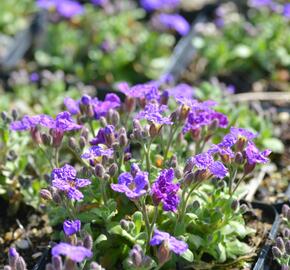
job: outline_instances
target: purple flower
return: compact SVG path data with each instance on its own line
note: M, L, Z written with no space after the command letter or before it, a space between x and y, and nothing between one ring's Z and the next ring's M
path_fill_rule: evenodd
M166 117L161 114L167 109L167 106L154 103L150 103L148 104L147 104L144 110L138 113L135 117L137 119L145 119L150 122L161 125L165 124L169 125L173 124L169 117Z
M130 87L126 82L123 82L118 84L118 89L128 97L132 98L136 98L145 99L148 101L154 100L158 100L160 96L158 89L155 85L154 83L138 84L134 86Z
M9 250L8 254L9 256L10 257L15 258L19 257L19 253L17 251L14 247L10 247Z
M66 235L69 236L75 234L79 231L80 231L81 227L81 223L80 220L65 220L63 224L63 229Z
M168 88L169 95L175 97L173 98L178 99L180 98L182 101L182 98L188 99L192 99L194 95L194 91L196 91L190 85L183 83L181 84L179 84L173 88L169 89Z
M67 164L63 166L64 167L54 169L51 174L52 184L52 186L57 188L57 189L66 193L67 197L71 199L80 200L84 197L82 193L78 189L86 186L92 183L91 182L91 181L87 179L81 179L76 177L76 170L70 165Z
M161 13L154 18L156 24L158 25L158 24L166 29L173 30L177 31L179 34L183 36L187 34L190 30L190 26L188 23L181 15L177 14L169 14Z
M80 101L75 101L75 100L69 97L66 97L64 100L64 104L69 112L73 115L79 114L80 113L79 102Z
M113 153L113 150L109 148L104 148L98 145L95 146L92 146L92 147L88 149L89 150L82 155L81 154L81 158L89 160L91 165L93 166L97 163L101 162L103 156L105 155L109 157L111 157Z
M290 3L286 4L285 3L283 10L283 14L286 18L290 19Z
M160 231L156 229L155 228L154 235L150 241L150 245L153 246L164 244L168 249L176 254L180 255L187 251L188 247L188 246L184 241L178 240L174 237L172 236L168 233Z
M107 2L110 0L91 0L91 3L98 6L104 6L109 3Z
M107 112L111 109L113 109L119 107L120 107L121 103L120 99L116 94L110 93L105 96L105 100L104 101L100 101L96 98L94 98L92 102L95 118L98 119L102 116L106 116Z
M43 126L56 130L60 132L64 132L81 129L82 127L82 126L75 123L71 117L71 115L69 112L65 111L63 112L62 112L57 115L55 120L49 118L44 121L42 120L40 124Z
M269 7L270 6L273 4L272 0L250 0L250 6L257 8L267 6Z
M77 15L84 13L84 9L82 5L79 3L75 1L69 0L38 0L37 2L37 6L41 8L48 9L50 9L55 8L58 13L62 16L66 18L71 18Z
M248 144L245 149L245 153L247 160L248 163L251 164L262 163L266 163L269 161L268 156L270 155L271 151L269 150L265 150L261 152L258 149L253 142L248 142Z
M221 179L225 177L228 172L227 168L219 161L214 161L213 157L212 156L209 152L205 152L197 155L193 157L193 161L196 166L199 170L206 170L216 177Z
M140 0L140 3L143 8L147 11L161 10L168 9L173 9L180 5L180 0L144 0Z
M90 250L82 246L74 246L67 243L60 243L58 244L52 248L52 256L57 256L62 255L67 257L73 261L76 262L81 262L85 260L87 258L91 258L93 254L92 253Z
M10 125L10 129L16 131L24 131L29 130L37 126L38 125L42 125L48 122L54 121L53 120L50 116L46 115L27 116L27 115L23 117L22 120L12 122Z
M115 191L117 192L124 193L128 198L133 200L137 199L145 194L146 194L149 181L148 180L148 172L144 172L140 170L137 164L134 164L134 175L130 173L126 172L122 173L118 178L118 184L111 184L111 188Z
M32 72L34 73L31 73L29 77L31 82L35 82L39 81L40 76L39 75L37 72Z
M179 188L179 184L173 183L174 177L174 171L171 167L170 169L166 169L162 170L159 176L153 184L151 189L152 193L152 197L155 205L158 205L161 201L163 204L163 210L166 211L172 211L172 212L176 211L180 201L180 199L177 193L178 193Z

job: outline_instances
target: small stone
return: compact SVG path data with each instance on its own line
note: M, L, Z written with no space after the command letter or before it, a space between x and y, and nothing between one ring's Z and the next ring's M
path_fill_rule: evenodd
M24 239L21 239L16 241L16 246L20 249L28 249L30 245L28 241Z

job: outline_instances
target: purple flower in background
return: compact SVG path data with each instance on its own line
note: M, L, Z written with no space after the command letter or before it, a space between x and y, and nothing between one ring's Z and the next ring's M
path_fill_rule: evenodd
M190 30L190 26L189 24L181 15L177 14L169 14L161 13L163 14L156 15L156 16L154 19L156 24L161 26L163 28L170 30L174 30L178 32L179 34L183 36L187 34Z
M161 114L167 109L167 106L154 103L150 103L148 104L147 104L144 110L138 113L135 117L135 119L145 119L150 122L161 125L165 124L169 125L173 124L169 117L166 117Z
M31 82L35 82L39 81L40 77L38 73L36 72L32 72L34 73L31 73L29 77Z
M75 101L75 100L69 97L66 97L64 100L64 104L69 112L73 115L79 114L80 112L79 103L80 103L79 101Z
M180 201L180 199L177 193L178 193L179 188L179 184L173 183L174 177L174 171L171 167L170 169L166 169L162 170L159 176L153 184L151 190L152 194L152 198L155 205L158 205L161 201L163 204L163 210L166 211L170 211L174 212L176 211Z
M52 184L52 186L56 188L61 191L65 192L68 198L73 199L80 201L79 200L83 199L83 195L78 189L86 186L92 183L91 182L91 181L87 179L81 179L76 177L76 170L70 165L67 164L63 166L64 167L54 169L51 174Z
M15 258L19 257L19 253L17 251L14 247L10 247L9 250L8 254L9 256L10 257Z
M163 244L171 251L179 255L185 253L188 248L188 246L184 241L176 239L176 238L172 236L168 233L160 231L156 229L155 228L154 234L151 240L150 241L150 245L153 246Z
M52 248L52 256L57 256L62 255L67 257L73 261L76 262L81 262L85 260L87 258L91 258L93 254L92 253L90 250L82 246L74 246L67 243L60 243L58 244Z
M10 125L10 129L16 131L24 131L29 130L36 127L38 125L42 125L45 123L53 121L53 120L50 116L46 115L27 116L26 114L21 120L12 122Z
M81 227L81 223L80 220L65 220L63 224L63 229L66 235L69 236L75 234L79 231L80 231Z
M88 149L89 150L82 155L81 154L81 158L89 160L91 165L94 166L96 163L101 162L103 156L105 155L109 157L111 157L113 153L113 150L109 148L104 148L98 145L95 146L92 146L92 147Z
M140 0L140 3L143 8L147 11L160 10L169 9L173 9L179 6L180 2L180 0Z
M126 82L123 82L118 84L118 89L128 97L132 98L136 98L145 99L148 101L154 100L158 100L160 96L158 89L154 83L138 84L134 86L130 87Z
M205 152L197 155L193 157L193 161L196 166L199 170L206 170L216 177L221 179L225 177L228 172L227 168L219 161L214 161L213 157L212 156L209 152Z
M105 96L105 100L104 101L100 101L96 98L94 98L92 102L95 118L98 119L102 116L106 116L107 112L111 109L113 109L119 107L120 107L121 103L120 99L116 94L110 93Z
M272 0L250 0L249 3L250 6L257 8L267 6L271 6L273 2Z
M230 94L234 94L236 91L236 87L233 85L228 85L226 88L227 93Z
M106 6L104 5L108 4L109 0L91 0L91 3L98 6Z
M37 6L44 9L50 9L54 8L60 15L66 18L71 18L77 15L84 13L84 8L81 4L76 1L68 0L37 0Z
M148 172L144 172L140 170L137 164L134 164L134 174L133 174L126 172L122 173L118 178L118 184L111 184L111 188L116 192L125 193L126 196L130 199L134 200L145 194L146 194L149 181L148 180Z
M288 3L284 5L283 12L283 16L289 19L290 19L290 3Z
M271 151L269 150L265 150L261 152L259 150L255 145L253 142L248 142L248 144L245 149L245 153L247 160L247 161L249 164L266 163L269 161L268 156L270 155Z
M194 88L187 84L183 83L182 83L180 84L179 84L173 88L166 90L168 91L170 96L172 96L176 99L183 98L188 99L192 99L194 95Z

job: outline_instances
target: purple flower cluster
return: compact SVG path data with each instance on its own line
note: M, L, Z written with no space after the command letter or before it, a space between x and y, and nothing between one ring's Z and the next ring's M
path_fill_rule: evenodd
M81 224L80 220L65 220L63 224L63 229L66 235L69 236L70 236L77 233L81 228Z
M137 199L143 195L146 194L149 181L148 180L148 172L145 172L141 171L137 164L132 164L130 173L126 172L122 173L118 178L118 184L111 184L111 188L115 191L117 192L124 193L129 199L133 200Z
M174 9L175 8L179 6L180 2L180 0L140 0L140 3L143 8L147 11L162 10Z
M70 165L67 164L63 166L64 167L54 169L51 174L52 183L53 184L51 185L59 190L64 192L69 199L73 199L78 201L83 199L84 196L80 190L79 192L79 188L81 188L91 184L91 181L87 179L81 179L76 177L76 170Z
M193 98L195 90L190 85L183 83L182 83L172 88L168 89L167 90L170 96L171 96L177 100L190 100Z
M176 183L173 182L175 175L174 176L174 171L171 167L170 169L166 169L162 170L159 176L153 184L151 190L152 198L155 205L158 205L160 202L163 203L163 210L166 211L170 211L174 212L176 211L180 201L180 199L177 193L178 193L180 185Z
M182 254L187 251L188 247L188 246L184 241L176 239L176 238L172 236L168 233L160 231L156 229L155 228L154 234L150 242L150 245L153 246L160 245L162 244L171 251L178 255Z
M88 258L91 258L93 254L92 253L90 250L82 246L74 246L67 243L60 243L58 244L52 248L52 254L53 256L57 256L61 255L65 256L75 262L81 262Z
M189 33L190 29L190 25L189 24L181 15L177 14L170 14L162 13L155 16L154 16L153 20L153 24L158 28L168 30L173 30L177 32L182 36L183 36Z
M97 163L99 163L102 161L102 157L105 156L111 157L113 153L113 150L109 148L105 148L99 145L97 145L89 148L88 151L81 155L81 158L86 159L88 159L91 165L93 166Z
M76 100L76 101L70 98L65 98L64 103L64 104L70 113L74 115L79 114L83 111L85 113L89 114L93 114L96 119L98 119L102 116L106 116L107 112L111 109L114 109L120 107L121 103L120 99L116 94L110 93L105 96L105 97L104 101L101 101L96 98L91 98L90 96L86 95L82 96L81 100Z
M165 105L160 105L156 103L148 103L142 112L141 110L135 117L135 119L145 119L150 122L161 125L165 125L163 124L169 125L173 124L169 117L166 117L161 114L167 109L167 106Z
M81 4L76 1L70 0L37 0L37 6L41 8L50 10L54 9L62 16L66 18L71 18L75 16L80 15L84 13L84 8Z

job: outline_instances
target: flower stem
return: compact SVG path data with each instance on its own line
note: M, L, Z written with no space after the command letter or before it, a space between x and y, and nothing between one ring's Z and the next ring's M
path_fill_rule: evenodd
M152 237L154 226L156 222L158 214L158 206L155 206L154 211L154 216L151 224L150 231L150 238Z
M93 137L97 136L96 135L95 132L93 125L92 120L89 120L89 124Z
M166 161L167 161L168 155L169 150L172 143L172 141L176 132L178 128L178 126L171 125L173 126L170 127L170 131L168 143L166 147L166 151L165 149L163 164L165 165Z

